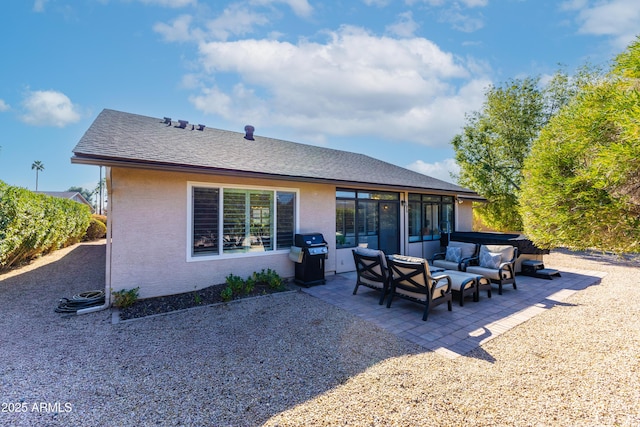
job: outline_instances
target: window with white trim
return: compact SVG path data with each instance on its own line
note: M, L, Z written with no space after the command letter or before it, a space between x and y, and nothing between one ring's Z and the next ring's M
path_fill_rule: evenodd
M296 210L297 192L293 190L267 189L215 186L193 184L189 186L190 192L190 257L212 256L253 252L263 252L279 250L289 250L293 243L296 226Z

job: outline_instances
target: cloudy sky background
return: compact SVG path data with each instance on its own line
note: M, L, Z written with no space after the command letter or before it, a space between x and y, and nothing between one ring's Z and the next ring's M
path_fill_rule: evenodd
M457 171L450 142L464 125L465 115L481 108L487 86L526 76L548 77L561 66L570 73L585 63L606 64L640 33L640 3L636 0L570 0L566 1L488 0L367 0L345 1L281 0L216 1L194 0L38 0L8 2L0 19L0 34L5 42L0 78L0 180L34 190L36 176L30 165L39 159L46 167L39 177L39 190L67 190L71 185L94 189L99 179L98 168L70 164L71 151L101 109L108 108L160 118L164 116L241 132L245 124L253 125L259 135L359 152L451 182L449 173Z

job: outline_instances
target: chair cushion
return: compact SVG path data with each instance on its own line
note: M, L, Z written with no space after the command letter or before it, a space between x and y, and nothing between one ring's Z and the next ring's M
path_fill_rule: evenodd
M463 273L458 271L446 271L442 273L449 276L451 280L451 286L452 290L459 291L467 289L473 287L475 283L476 275Z
M459 247L461 250L461 259L463 258L467 258L471 257L475 255L476 248L476 244L475 243L471 243L454 241L450 241L448 245L448 247Z
M426 301L428 297L425 293L413 292L412 291L400 288L396 288L396 293L408 296L417 300L422 301ZM435 299L443 297L443 293L446 289L447 283L446 279L437 283L434 292L433 297L434 301Z
M448 246L446 250L445 260L448 261L458 263L461 261L462 257L462 249L459 247L452 246Z
M499 269L502 261L502 257L501 253L485 252L481 252L480 255L479 263L481 267L492 269Z
M434 260L432 263L433 266L447 270L458 270L458 262L454 262L443 260Z
M500 280L499 270L495 269L490 269L478 266L469 266L465 272L481 275L487 278L491 279Z
M491 269L478 266L468 266L466 272L484 276L487 278L497 280L501 280L500 273L499 275L499 270L495 269Z
M366 277L362 276L361 275L360 280L361 282L365 284L369 285L376 288L382 289L384 288L384 284L382 282L378 281L371 280Z
M383 251L379 250L361 247L356 247L355 252L362 255L375 257L376 256L380 257L382 266L386 269L387 267L386 256Z
M500 253L502 258L502 262L510 262L514 257L514 247L510 245L482 245L480 251L480 256L484 251L495 253Z
M395 254L390 256L394 259L396 259L402 261L416 263L425 263L427 259L416 257L409 256L405 255Z

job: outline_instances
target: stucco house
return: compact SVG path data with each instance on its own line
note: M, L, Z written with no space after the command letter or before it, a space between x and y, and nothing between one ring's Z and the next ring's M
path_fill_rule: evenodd
M328 257L325 263L326 275L354 270L352 248L362 243L388 252L428 257L440 249L440 230L449 226L452 231L470 231L472 224L471 201L478 197L473 191L360 154L275 139L253 134L253 127L247 126L244 133L215 129L182 121L149 117L104 109L73 149L72 163L105 166L108 192L107 286L114 290L139 288L142 298L192 291L223 282L230 273L243 277L270 267L283 277L294 277L294 264L288 257L296 233L320 232L328 242Z

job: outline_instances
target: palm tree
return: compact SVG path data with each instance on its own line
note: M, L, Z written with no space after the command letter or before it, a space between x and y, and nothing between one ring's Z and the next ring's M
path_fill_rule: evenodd
M44 170L44 164L40 161L34 161L31 167L32 170L36 169L36 184L35 191L38 191L38 172Z

